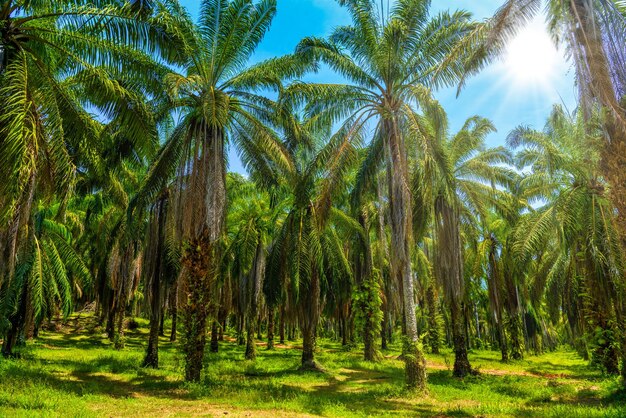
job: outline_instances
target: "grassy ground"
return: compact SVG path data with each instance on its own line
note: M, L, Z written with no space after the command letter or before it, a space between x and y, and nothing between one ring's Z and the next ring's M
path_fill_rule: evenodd
M90 333L84 320L73 320L59 333L42 332L41 338L30 344L20 360L0 360L0 416L312 416L427 416L450 417L490 416L603 417L626 417L626 394L618 392L618 380L604 377L571 352L560 351L509 364L500 364L498 352L478 351L471 353L472 364L480 369L481 375L460 380L452 377L448 367L453 361L452 353L428 357L428 394L413 394L404 390L402 362L397 360L398 349L386 351L384 361L374 364L363 362L359 350L346 351L337 343L321 341L319 358L327 373L304 373L297 371L300 351L292 347L282 347L270 352L260 347L256 364L243 360L244 348L231 342L222 342L219 354L207 354L205 378L201 384L188 385L181 382L182 360L175 346L163 339L160 352L161 370L150 370L139 367L147 339L147 324L140 321L141 328L128 334L125 350L116 351L100 333Z

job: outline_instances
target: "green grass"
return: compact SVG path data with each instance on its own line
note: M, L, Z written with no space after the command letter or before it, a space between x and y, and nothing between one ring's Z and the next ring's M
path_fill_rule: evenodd
M462 380L451 377L448 365L453 362L452 352L429 357L428 394L406 392L403 387L403 363L397 359L398 347L384 353L385 359L379 363L364 363L358 350L346 351L337 343L325 340L320 343L319 359L326 373L298 372L300 351L294 348L279 348L270 352L259 346L257 362L244 361L244 348L232 342L221 343L219 354L207 354L203 383L191 385L182 382L182 358L176 346L163 339L160 352L161 370L140 368L147 337L147 323L140 320L141 328L127 334L126 349L117 352L100 332L90 332L82 320L70 322L61 333L44 332L36 342L30 343L19 360L0 360L0 416L225 416L290 416L313 415L344 417L351 416L419 416L468 417L472 416L619 417L626 416L626 394L619 392L619 380L603 376L572 352L560 351L532 357L517 363L501 364L498 352L476 351L471 353L471 362L483 373Z

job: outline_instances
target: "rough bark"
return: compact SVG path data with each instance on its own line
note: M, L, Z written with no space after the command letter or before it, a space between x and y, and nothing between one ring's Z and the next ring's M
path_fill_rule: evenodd
M320 279L317 271L313 271L310 282L310 287L307 292L305 305L301 307L301 326L303 337L303 350L301 360L301 370L320 370L319 366L315 361L316 339L316 334L320 311L319 302L320 304Z
M150 264L146 266L149 276L149 302L151 310L150 323L150 332L146 355L143 362L144 367L158 368L159 364L158 357L158 349L159 335L162 335L162 331L164 315L162 314L163 300L162 296L164 284L164 277L162 277L164 257L165 225L167 206L166 196L163 196L157 203L153 218L153 224L149 236L152 241L147 246L154 246L154 251L146 251L151 257L145 262Z
M426 298L426 302L428 317L428 344L432 354L439 354L441 342L441 333L437 300L436 289L434 283L432 283L427 287Z
M170 342L176 341L177 337L177 330L178 308L178 280L177 278L170 290L169 302L169 306L171 318L171 325Z
M467 344L465 335L462 308L459 304L453 301L451 304L451 318L453 341L455 355L455 359L453 371L453 375L456 377L464 377L472 372L471 364L470 364L467 353Z
M280 311L279 330L279 339L280 344L285 344L285 307L284 303L282 304L281 305Z
M211 327L211 334L210 351L213 353L218 353L219 351L219 325L217 321L213 319Z
M411 193L409 185L409 174L405 148L403 140L399 133L399 127L391 120L383 120L383 127L384 137L387 141L390 199L392 240L391 247L392 272L402 285L404 316L406 327L406 340L403 352L407 385L411 388L423 390L426 384L426 372L425 361L417 329L414 295L414 286L411 271L412 224Z
M443 197L439 196L436 200L435 208L436 220L437 248L435 264L435 268L438 279L443 285L445 301L449 305L453 347L455 353L454 376L463 377L472 372L467 353L467 344L464 327L465 323L462 311L462 302L465 291L463 269L462 244L460 230L460 222L458 210Z
M191 170L188 177L189 181L184 192L183 205L184 235L188 240L183 258L183 267L186 271L185 278L185 286L186 302L183 308L184 336L183 350L185 357L185 380L189 382L199 382L202 369L206 338L207 320L211 303L211 289L218 270L219 254L219 241L222 237L225 218L225 205L226 201L224 143L223 134L220 129L200 125L194 134L201 140L201 145L194 150Z
M266 262L266 252L264 247L264 243L260 240L257 245L254 263L252 271L250 273L252 277L250 293L250 302L248 308L248 317L247 336L245 358L251 360L256 359L255 330L256 322L254 318L257 316L259 308L262 287L264 278Z
M385 351L388 347L387 336L387 324L389 320L389 314L388 309L386 303L383 308L383 318L381 324L381 349Z
M185 358L185 380L189 382L199 382L203 365L203 361L206 339L207 320L209 312L209 273L214 268L209 264L215 260L214 250L209 242L207 233L196 240L192 240L184 258L184 266L186 270L185 291L187 298L186 302L182 309L184 326L184 339L182 347Z

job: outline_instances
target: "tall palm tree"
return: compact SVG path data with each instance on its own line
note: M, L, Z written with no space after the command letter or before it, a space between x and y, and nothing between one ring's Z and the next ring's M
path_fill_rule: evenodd
M170 110L181 116L151 168L142 190L133 204L143 206L154 200L169 180L175 176L176 180L172 197L181 239L186 242L182 263L182 274L187 301L182 308L184 325L185 380L198 381L202 367L211 283L215 280L219 257L219 243L224 231L226 200L225 176L226 166L225 148L229 142L238 148L244 162L251 171L264 169L269 155L279 163L285 163L282 147L266 124L272 107L270 101L254 92L264 88L278 88L283 77L297 75L297 61L289 57L274 59L248 67L245 66L268 29L276 12L276 0L202 0L198 22L194 25L185 11L178 10L180 23L178 29L185 41L182 53L186 58L182 66L183 73L170 72L164 79L171 106Z
M156 61L157 52L166 52L165 42L177 43L167 27L168 15L139 17L130 9L112 1L69 1L47 2L8 0L0 4L0 19L3 28L0 32L0 96L3 102L0 117L0 173L6 180L0 188L0 290L8 288L15 277L18 260L25 258L36 243L34 202L41 200L50 203L55 197L61 204L57 217L63 220L70 197L83 170L97 166L105 138L113 139L110 127L116 127L120 137L124 137L138 154L145 157L151 148L156 148L155 122L145 98L149 95L157 95L155 79L159 77L165 67ZM87 108L94 109L111 122L104 125L88 112Z
M503 147L488 149L484 146L485 136L496 130L490 121L476 116L467 120L459 132L449 135L446 115L441 111L436 114L437 119L428 123L432 116L427 116L424 130L418 144L418 159L415 177L415 189L421 205L428 205L427 210L434 215L433 235L435 239L434 267L437 279L443 286L445 300L450 308L450 318L455 356L454 375L460 377L472 372L467 353L467 342L465 336L463 306L466 299L465 291L464 252L468 248L474 234L469 230L476 229L489 213L489 209L498 204L496 186L507 187L512 183L513 173L501 164L512 162L509 154Z
M543 133L520 127L510 134L509 143L512 147L519 147L518 167L532 169L523 181L532 185L544 184L535 190L545 201L545 205L525 215L516 229L514 249L517 264L528 265L528 260L540 251L553 236L556 241L557 254L539 288L580 288L578 294L584 294L581 311L571 305L580 303L580 296L564 295L561 303L572 329L576 330L580 320L583 332L589 327L590 341L593 346L592 359L610 373L617 373L621 342L617 337L623 327L624 258L619 243L612 204L608 198L604 180L599 176L598 163L603 133L602 120L597 114L587 119L581 112L570 116L561 107L555 107Z
M296 306L303 338L303 351L301 359L301 370L316 370L320 368L315 359L318 323L322 312L323 285L332 281L351 280L352 272L347 258L347 254L336 228L336 224L359 224L334 206L335 201L347 187L345 179L346 173L355 166L357 151L362 139L359 135L354 135L350 121L343 124L336 133L328 139L329 126L324 124L320 127L315 119L301 121L293 114L282 118L285 147L291 162L288 166L288 171L278 171L279 179L278 183L288 191L290 199L286 216L272 243L268 259L268 269L264 290L268 304L275 306L286 286L290 290L290 301Z
M592 115L594 106L598 104L607 109L608 114L605 120L605 137L600 164L603 176L610 186L610 197L617 210L622 246L626 247L626 175L623 169L626 164L626 111L623 104L624 94L626 90L626 53L623 47L626 33L626 15L623 1L611 0L547 0L546 7L549 28L557 43L564 43L572 60L575 71L580 104L588 118ZM446 61L458 62L461 56L464 64L457 68L462 76L461 87L468 76L475 73L504 52L507 42L516 32L541 11L543 0L507 0L492 18L480 25L462 41ZM442 67L441 77L437 77L440 83L456 83Z
M306 38L299 45L296 52L314 62L323 62L347 79L347 84L296 85L292 92L294 98L308 98L307 113L324 123L331 123L348 118L351 132L359 133L371 123L375 123L375 132L370 155L366 160L378 165L385 162L389 175L389 198L390 204L392 277L402 283L403 302L407 336L404 353L408 386L423 388L426 382L425 365L416 324L413 278L411 272L411 251L413 246L411 209L412 201L405 136L408 127L415 125L414 107L418 105L427 106L430 99L429 85L435 70L440 64L443 57L451 52L455 44L473 27L468 12L441 13L429 18L430 2L421 0L399 0L387 14L377 8L377 2L369 0L343 0L339 3L345 7L352 16L352 25L336 28L328 39ZM362 172L366 174L377 172L376 167L370 167Z
M238 185L238 196L229 206L228 228L230 237L226 251L231 253L231 274L240 280L239 287L240 302L246 327L246 348L245 357L252 360L256 359L255 332L255 321L261 306L263 285L265 276L268 247L276 230L280 228L285 210L281 205L271 205L269 193L257 191L254 183L248 181Z

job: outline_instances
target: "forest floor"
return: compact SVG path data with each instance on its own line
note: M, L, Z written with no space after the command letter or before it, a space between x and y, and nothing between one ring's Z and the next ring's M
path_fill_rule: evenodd
M146 416L151 417L184 416L291 417L320 416L342 417L355 416L516 417L537 416L566 418L577 417L626 417L626 393L619 391L619 381L615 378L603 376L573 352L558 351L507 364L499 362L499 352L474 350L470 355L471 363L482 373L463 379L452 378L450 370L454 355L448 350L442 355L428 355L428 392L423 394L408 393L403 387L403 363L397 359L399 346L383 352L385 358L379 363L365 363L357 346L347 351L339 343L321 340L318 358L325 369L324 373L298 371L300 352L295 343L269 351L259 345L257 362L244 361L244 347L228 341L220 343L219 354L207 353L204 377L202 383L190 385L182 382L182 358L176 346L163 337L160 342L160 370L140 368L147 339L147 321L139 320L140 328L126 333L126 348L117 352L99 329L91 330L89 317L78 318L73 318L58 332L42 332L39 338L22 351L22 358L14 360L0 359L0 416L86 416Z

